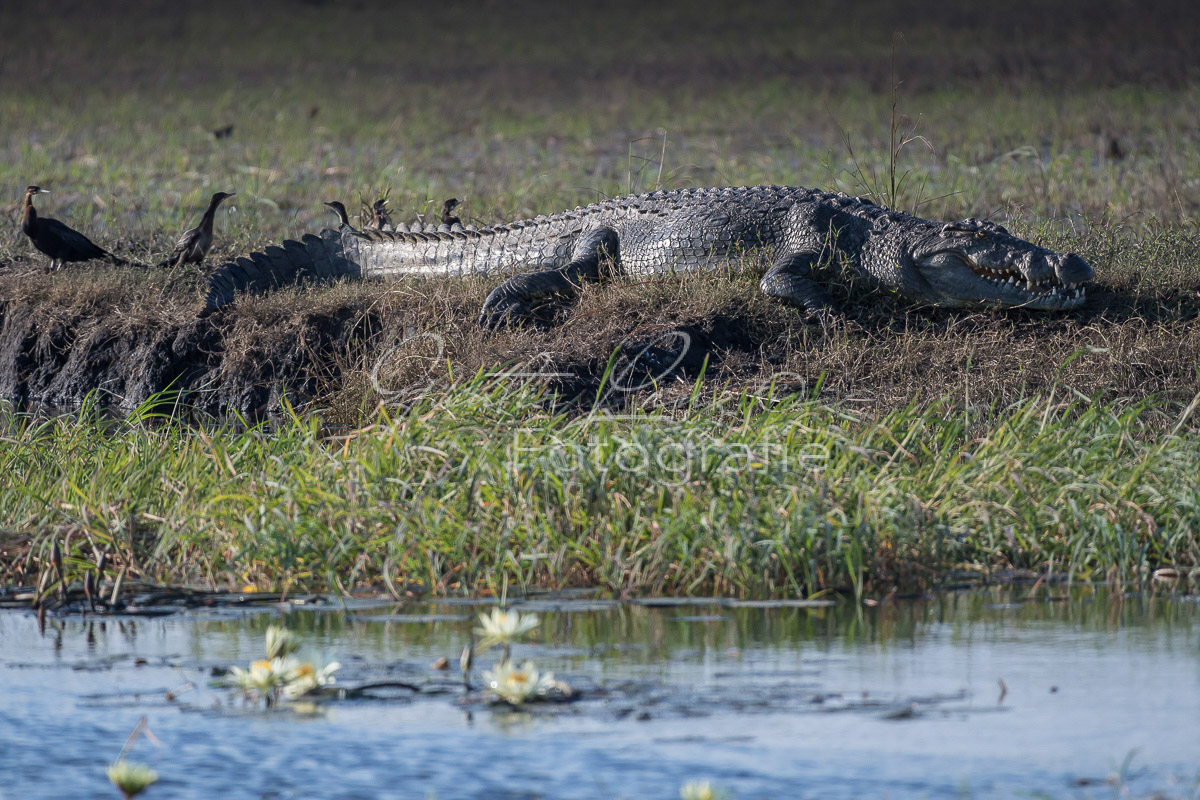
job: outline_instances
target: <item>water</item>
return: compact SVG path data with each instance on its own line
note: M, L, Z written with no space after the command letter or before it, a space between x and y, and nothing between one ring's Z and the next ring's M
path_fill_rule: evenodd
M462 701L453 672L429 668L441 655L456 662L479 607L460 602L398 607L363 602L346 609L191 613L164 617L51 620L41 635L31 614L0 613L0 799L117 797L103 771L143 715L159 744L139 738L128 757L152 765L161 776L147 798L676 798L683 781L709 778L737 798L986 797L1195 797L1200 764L1200 602L1195 598L1124 597L1084 588L1056 600L1028 600L1023 589L949 595L855 611L848 602L832 608L622 605L586 600L529 602L543 619L531 642L514 650L583 690L583 700L522 715ZM281 617L306 640L342 662L339 685L396 680L446 686L444 695L391 691L387 699L338 701L309 713L254 710L209 685L210 669L261 657L263 629Z

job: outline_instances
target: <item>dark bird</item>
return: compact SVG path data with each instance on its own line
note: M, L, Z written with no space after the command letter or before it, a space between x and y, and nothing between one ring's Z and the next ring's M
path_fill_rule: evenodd
M313 105L308 109L307 115L310 120L316 118L319 112L319 106Z
M230 124L217 128L211 130L211 134L215 139L220 140L229 138L232 136L234 129L234 125Z
M391 226L391 221L387 209L389 201L386 197L382 197L374 202L370 208L369 220L364 227L377 230L384 230L385 226Z
M50 257L52 269L61 267L63 263L103 259L115 264L124 264L128 262L99 247L82 234L55 219L40 217L33 204L33 195L50 191L33 185L27 187L24 197L24 209L21 228L39 251Z
M218 206L225 199L237 193L217 192L212 195L209 204L198 225L185 231L177 242L169 258L159 262L156 266L161 267L170 265L177 266L188 263L201 263L211 248L214 238L213 229L214 219Z
M338 216L340 223L339 228L354 230L353 226L350 225L347 211L343 203L335 200L323 203L330 208Z
M450 198L445 201L441 213L441 220L443 224L450 226L461 223L460 219L452 214L454 208L461 203L457 198Z

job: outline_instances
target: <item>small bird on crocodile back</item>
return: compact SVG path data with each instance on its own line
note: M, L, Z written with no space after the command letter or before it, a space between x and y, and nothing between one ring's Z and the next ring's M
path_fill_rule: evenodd
M327 201L323 203L332 210L339 218L339 229L344 229L353 231L355 230L349 221L347 210L342 202L336 201Z
M461 203L457 198L450 198L445 201L441 213L441 220L443 224L450 226L461 224L460 219L452 213L456 207Z
M391 228L391 222L387 207L390 201L387 197L381 197L368 207L363 209L367 212L366 217L368 220L364 227L375 230L386 230Z

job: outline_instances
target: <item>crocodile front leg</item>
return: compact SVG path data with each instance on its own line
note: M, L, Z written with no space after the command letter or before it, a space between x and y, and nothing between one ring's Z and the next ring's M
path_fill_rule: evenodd
M827 313L833 310L834 304L832 298L824 288L812 279L813 267L819 264L824 254L823 250L805 251L789 254L776 261L764 275L760 282L760 289L769 296L803 309L813 314Z
M583 280L599 281L619 270L619 237L612 228L598 228L583 235L573 250L571 261L560 268L514 276L492 291L484 303L479 320L481 326L495 328L518 320L528 315L536 302L550 295L571 297L578 293Z

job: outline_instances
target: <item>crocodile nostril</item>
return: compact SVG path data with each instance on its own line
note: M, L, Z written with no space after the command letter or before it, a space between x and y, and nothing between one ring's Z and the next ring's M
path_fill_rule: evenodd
M1071 253L1062 258L1056 267L1056 274L1060 283L1066 284L1073 283L1083 283L1092 280L1094 273L1090 265L1078 255Z

